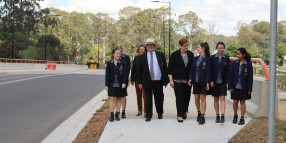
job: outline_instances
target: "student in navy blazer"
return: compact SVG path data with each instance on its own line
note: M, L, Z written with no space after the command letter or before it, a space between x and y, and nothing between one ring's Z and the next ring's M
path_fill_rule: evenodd
M238 125L242 125L245 124L244 117L245 112L246 108L245 100L247 100L251 99L252 88L253 84L253 70L250 53L249 55L249 52L248 54L245 48L239 48L237 52L237 56L238 60L235 60L232 64L230 72L229 83L228 87L231 92L231 99L235 100L234 101L233 103L234 115L233 123L236 124L237 122L238 116L237 114L238 104L240 101L241 107L241 117L239 122Z
M142 88L142 89L139 88L137 75L139 63L139 56L147 52L147 50L145 46L143 45L139 45L139 46L137 50L137 51L139 55L135 56L133 63L132 69L131 72L131 83L134 87L135 84L135 86L137 97L137 101L138 111L136 115L137 116L141 116L142 114L142 106L144 107L144 118L146 115L146 98L145 89ZM142 105L142 97L143 97L144 105Z
M193 93L195 96L195 102L198 113L197 120L198 123L199 121L199 125L205 124L205 119L204 117L206 109L206 94L207 94L209 90L210 74L210 55L209 46L207 42L203 43L200 43L197 48L197 53L198 51L199 56L195 57L194 61L193 61L189 75L189 83L188 81L189 86L193 85Z
M225 97L227 94L227 86L229 79L228 80L230 68L230 61L228 56L224 54L225 46L226 45L222 42L218 42L216 48L218 52L217 53L217 54L211 56L211 67L210 86L213 88L212 93L212 94L214 98L214 106L216 114L216 123L223 123L225 122L225 118L224 117L226 105L225 102ZM220 118L219 111L219 101L220 99L221 107L221 116Z
M111 115L109 121L113 122L114 120L114 111L116 107L116 109L115 120L119 121L121 119L119 118L121 103L121 98L125 96L124 89L127 86L128 82L128 72L126 66L120 59L121 53L118 49L114 49L112 52L112 60L108 62L106 67L105 84L105 90L108 91L108 95L110 98L110 113Z
M123 55L123 50L122 46L117 46L116 49L120 50L121 54L121 61L125 64L126 68L126 70L129 78L130 70L130 60L129 56L128 56L124 54ZM121 101L122 105L122 113L121 118L126 118L126 113L125 113L127 101L126 96L128 95L127 93L127 89L128 85L125 89L124 87L124 97L120 99L123 101Z

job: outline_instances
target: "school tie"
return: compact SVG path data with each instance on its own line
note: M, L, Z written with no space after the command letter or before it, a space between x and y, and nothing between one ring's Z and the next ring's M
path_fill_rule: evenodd
M150 65L150 75L152 80L156 79L155 78L154 72L153 61L153 53L150 53L151 58Z

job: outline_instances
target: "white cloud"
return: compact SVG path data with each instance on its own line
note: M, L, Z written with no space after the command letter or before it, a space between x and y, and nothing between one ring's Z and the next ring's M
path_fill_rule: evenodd
M40 2L41 8L46 8L50 6L55 0L45 0Z

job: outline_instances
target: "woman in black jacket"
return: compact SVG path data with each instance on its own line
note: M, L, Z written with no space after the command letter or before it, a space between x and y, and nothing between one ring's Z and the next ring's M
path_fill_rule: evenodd
M146 101L145 103L146 99L145 91L142 87L142 89L139 88L137 81L137 76L136 78L137 73L136 73L138 69L137 69L139 65L138 66L139 62L139 56L147 52L147 50L145 46L144 45L140 45L137 50L137 51L139 55L135 56L133 63L132 69L131 72L131 83L134 87L134 84L136 89L137 98L138 114L137 112L136 116L141 116L142 114L142 97L143 95L144 107L143 105L144 109L144 118L146 115Z
M175 89L174 90L176 98L177 116L178 123L179 122L183 122L183 119L186 119L187 117L188 110L191 93L191 88L188 84L189 73L194 58L194 54L190 51L188 50L188 46L189 46L188 42L189 41L184 38L183 38L179 41L180 49L172 53L172 54L169 61L168 70L169 74L170 86Z

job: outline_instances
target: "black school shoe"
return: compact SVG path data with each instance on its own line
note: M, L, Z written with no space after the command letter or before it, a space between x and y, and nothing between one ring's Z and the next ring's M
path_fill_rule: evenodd
M111 113L109 120L111 122L115 121L114 120L114 113Z
M158 114L158 119L162 119L163 118L163 114Z
M234 115L233 122L233 124L237 124L238 120L237 122L238 118L238 115Z
M148 122L152 121L151 120L151 118L150 117L146 117L145 121Z
M225 121L225 120L224 116L221 116L221 122L219 123L224 123Z
M221 122L220 117L221 116L216 116L216 123L220 123Z
M124 118L122 119L126 118L126 113L124 112L122 112L121 118Z
M201 113L198 113L197 120L198 123L200 121Z
M237 124L240 125L244 125L245 124L245 120L244 119L240 119L239 123Z
M199 125L201 125L205 124L205 117L201 116L199 121Z
M120 112L116 112L115 116L115 120L117 121L121 121L120 120L119 116Z

